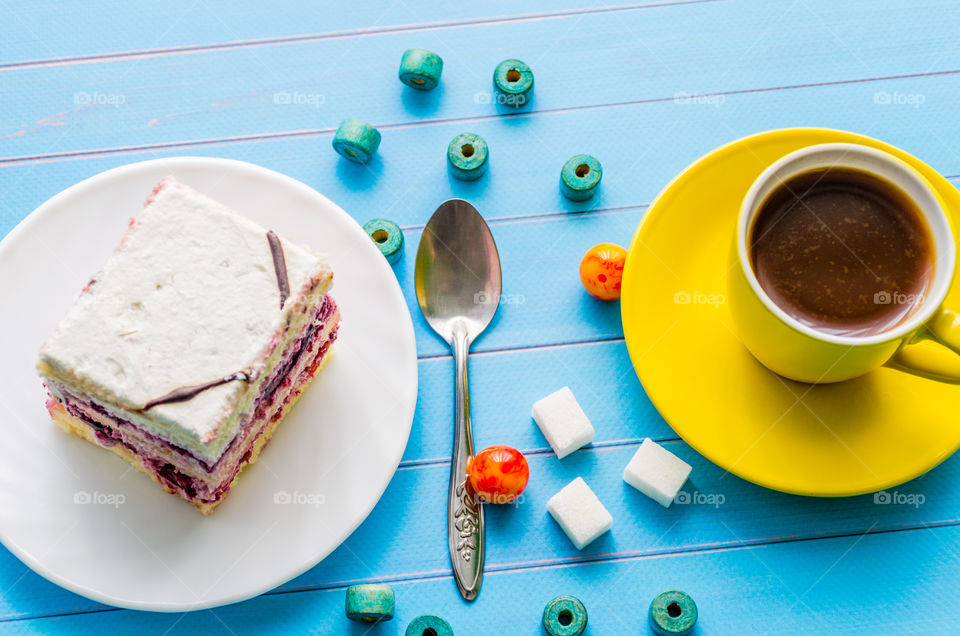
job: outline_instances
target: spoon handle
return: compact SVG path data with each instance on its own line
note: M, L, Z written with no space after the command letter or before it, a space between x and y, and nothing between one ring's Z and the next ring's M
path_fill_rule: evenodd
M455 581L463 598L468 601L474 600L479 593L482 581L484 564L484 514L479 499L468 490L466 482L466 466L469 457L473 455L473 447L470 417L468 377L468 357L469 343L466 328L457 328L453 335L456 372L455 383L455 426L448 499L448 530L450 557Z

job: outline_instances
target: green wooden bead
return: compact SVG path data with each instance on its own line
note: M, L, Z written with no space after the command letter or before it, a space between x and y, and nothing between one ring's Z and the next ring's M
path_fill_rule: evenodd
M404 240L402 231L396 223L387 219L377 218L371 220L364 224L363 228L380 250L390 264L394 264L399 260L403 253Z
M391 620L395 612L395 596L391 587L384 584L359 584L347 587L345 602L346 615L349 619L360 622L372 623Z
M399 71L399 78L402 83L414 89L425 91L433 90L439 83L443 67L443 59L435 53L422 49L413 48L404 52L402 56Z
M516 108L521 108L531 100L534 83L533 73L528 65L518 59L507 59L497 65L494 71L493 80L497 103Z
M450 143L447 150L447 158L451 174L459 180L477 180L487 171L489 154L488 147L484 139L478 135L471 133L462 133L454 138Z
M413 620L407 627L405 634L408 636L454 636L454 632L448 622L436 615L421 615Z
M381 134L376 128L360 120L348 118L342 121L336 132L332 142L333 147L338 154L351 161L365 164L371 160L379 147L381 140Z
M654 632L660 636L685 636L692 631L697 621L698 615L697 606L691 597L682 591L665 591L653 599L649 610L651 626Z
M544 630L551 636L578 636L584 632L587 624L587 610L580 600L575 597L566 595L556 597L545 606L542 619Z
M570 200L583 201L592 197L598 190L602 177L602 167L599 161L591 155L579 154L572 157L563 165L560 178L560 189L562 194Z

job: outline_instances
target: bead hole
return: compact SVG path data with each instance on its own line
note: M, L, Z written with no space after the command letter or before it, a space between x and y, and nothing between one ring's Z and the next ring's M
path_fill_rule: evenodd
M425 84L425 80L421 78L415 77L410 79L411 82L418 85L422 85Z
M388 240L389 236L387 231L383 229L377 229L372 235L373 240L379 243L383 243Z
M670 617L675 618L679 617L682 613L682 610L678 603L674 602L667 606L667 611Z
M431 628L433 627L429 627L425 629L424 629L422 633L422 636L438 636L438 634L435 629Z
M566 626L570 625L573 621L573 616L571 610L562 610L558 615L558 621L562 626Z
M357 157L357 153L352 149L348 147L344 147L343 149L346 154L352 157Z
M512 82L518 82L521 78L521 73L516 69L510 68L507 73L506 76L507 81Z
M470 144L466 144L461 147L461 154L465 157L472 157L475 151L474 147Z
M582 178L589 174L591 168L586 164L581 164L576 167L575 172L577 176Z

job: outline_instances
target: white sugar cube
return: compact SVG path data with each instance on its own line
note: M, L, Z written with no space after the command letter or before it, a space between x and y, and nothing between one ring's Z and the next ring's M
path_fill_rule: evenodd
M691 466L647 437L642 443L624 470L623 477L624 481L663 506L669 507L691 472Z
M577 477L548 500L547 509L577 549L580 550L611 528L613 520L612 516L581 477Z
M561 459L592 441L594 436L594 429L569 387L566 386L533 404L532 416L555 454Z

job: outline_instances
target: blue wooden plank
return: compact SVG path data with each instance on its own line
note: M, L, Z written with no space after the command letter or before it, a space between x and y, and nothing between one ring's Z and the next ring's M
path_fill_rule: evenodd
M852 80L956 69L952 23L935 10L919 13L909 8L864 11L869 3L836 3L811 10L799 2L786 9L778 4L752 0L735 13L724 3L692 4L632 12L573 15L559 19L503 24L494 29L481 25L413 34L393 33L345 42L339 40L73 66L18 70L5 73L0 89L5 114L0 124L1 155L22 155L331 128L348 115L383 125L412 123L427 118L473 118L494 115L498 109L488 103L492 69L504 57L518 57L531 63L538 79L532 109L545 110L640 100L665 100L721 91L749 91L802 84ZM437 90L425 94L403 88L396 76L400 52L413 45L436 49L447 58L443 82ZM839 44L824 20L870 35ZM671 120L682 124L707 110L689 106L671 111ZM859 100L845 106L861 112L871 110L874 90L866 89ZM402 153L387 135L383 148L384 157L402 157ZM529 149L554 145L557 138L541 135ZM687 37L679 24L700 24L696 37ZM585 50L591 59L583 73L570 74L582 64ZM774 24L790 24L789 28L764 37ZM729 37L742 31L756 36ZM786 112L803 111L799 103Z
M593 208L615 208L648 203L671 178L700 155L735 138L767 129L796 125L816 125L853 130L880 138L913 152L948 176L960 174L960 157L950 140L960 138L960 121L953 117L953 106L960 91L960 76L946 76L727 96L721 106L667 102L505 119L387 130L379 157L368 168L341 160L328 145L332 135L150 151L135 151L48 164L6 165L0 169L0 232L5 233L42 201L75 182L110 167L154 157L181 154L230 157L254 162L290 175L320 190L362 222L375 215L391 217L404 226L424 223L439 202L453 195L472 200L487 217L552 213ZM485 136L491 148L491 169L480 182L460 182L448 177L444 152L450 139L467 128ZM595 155L604 163L605 173L601 192L592 202L571 204L558 193L559 168L570 155L585 151ZM876 95L923 95L927 101L919 108L901 104L875 104ZM543 249L542 241L531 239L530 250Z
M536 224L535 230L524 223L506 223L493 225L492 231L498 246L503 274L503 294L500 308L487 330L474 344L474 350L481 351L505 347L582 341L623 336L618 303L595 300L583 291L577 269L581 256L593 245L605 241L627 244L642 215L638 210L617 214L550 218ZM419 310L413 284L413 254L409 254L397 276L414 320L418 352L429 355L448 352L448 346L429 328ZM531 248L531 235L538 231L549 237L542 246ZM419 231L409 237L408 252L414 251L419 240Z
M533 402L564 386L570 387L595 425L596 431L595 444L603 445L637 441L643 437L676 438L674 434L650 403L637 379L622 340L574 346L560 346L526 350L472 355L471 362L472 411L477 445L483 447L496 443L506 443L527 452L550 453L547 443L532 422L530 413ZM450 454L453 408L452 384L454 375L452 359L427 359L420 363L419 386L428 387L419 396L413 429L401 465L405 468L428 462L445 461Z
M935 472L896 489L896 501L920 501L920 506L876 504L873 495L844 499L821 500L791 496L766 490L726 474L679 442L668 442L664 445L694 466L693 480L683 489L693 503L664 509L622 482L621 472L638 445L597 449L580 453L562 461L543 455L530 456L531 482L522 505L489 509L487 570L491 572L529 566L730 547L740 542L760 543L956 522L953 489L960 461L951 460ZM382 504L346 544L321 565L283 586L280 590L340 586L369 577L394 581L420 577L450 570L445 550L426 551L419 547L432 541L441 547L445 531L444 466L399 470ZM575 477L582 475L614 517L613 531L578 553L545 511L546 500ZM418 504L412 508L405 502L394 502L391 497L402 497L414 495ZM384 527L405 541L384 543Z
M235 3L218 0L203 2L179 1L141 5L132 11L129 4L115 0L95 3L75 1L59 2L53 16L47 7L27 1L6 2L0 9L0 40L6 43L1 64L32 64L52 60L77 61L144 52L154 55L215 48L248 47L291 42L361 36L385 32L416 32L429 29L446 29L465 23L499 25L505 22L549 19L559 15L642 10L670 4L717 1L713 0L661 0L605 6L591 6L574 0L525 2L522 7L506 0L445 5L423 0L384 4L360 3L351 6L349 11L336 11L341 5L303 1L244 5L240 11ZM109 29L90 30L77 28L77 23L110 25Z
M457 634L505 633L534 636L542 633L540 618L543 606L555 595L570 592L583 600L589 611L589 635L647 633L646 610L651 598L662 590L680 588L691 594L699 606L699 633L740 635L756 633L823 634L886 633L909 634L951 633L958 609L951 592L960 584L953 548L960 539L958 527L917 529L907 533L861 535L724 550L676 554L654 559L647 558L546 569L516 570L488 575L479 601L468 607L459 599L452 581L443 579L397 585L397 618L374 628L349 622L343 616L343 591L337 590L264 596L238 605L184 615L113 611L48 618L9 625L10 634L83 634L118 633L121 625L126 633L211 634L402 634L407 622L423 612L448 616Z
M891 492L888 505L870 495L844 499L804 498L766 490L725 473L677 440L664 445L694 466L691 480L684 489L691 503L678 503L666 510L622 482L620 473L637 447L636 443L583 450L561 461L551 454L530 454L531 482L520 505L489 508L487 571L491 573L592 561L655 558L680 552L700 552L734 548L741 544L763 544L960 523L955 485L960 471L960 458L952 458L936 470ZM343 545L318 566L281 587L274 593L337 588L370 579L394 583L446 576L450 569L445 544L445 491L449 464L430 464L400 469L371 516ZM576 550L545 511L546 500L576 476L583 476L614 516L614 529L581 552ZM91 604L42 581L30 572L13 585L24 569L5 551L0 566L0 584L11 590L2 597L0 620L74 612ZM492 442L519 443L509 436L493 437L479 420L477 432L479 446ZM449 441L449 421L417 423ZM535 426L529 421L517 423L517 429ZM597 420L597 429L603 431L607 421Z
M450 196L465 196L490 217L505 217L492 225L503 258L505 302L492 328L476 343L479 350L621 336L617 305L597 302L584 294L575 275L578 260L591 245L605 241L627 244L645 209L636 207L591 214L559 214L532 220L510 220L511 215L576 209L562 202L551 167L560 166L563 157L581 148L593 150L607 165L601 200L586 205L633 205L651 199L669 178L702 152L742 134L784 123L819 123L855 129L864 124L858 111L843 110L853 100L869 101L873 123L860 128L918 153L945 172L960 172L960 156L942 140L960 132L960 121L951 116L951 103L960 85L960 77L941 78L934 87L924 89L931 99L930 108L917 110L872 104L873 87L853 86L821 88L821 98L804 100L810 109L803 117L788 114L797 97L784 93L742 96L719 107L686 106L703 113L687 127L663 125L671 112L682 107L674 104L655 104L606 112L603 138L590 126L574 124L585 115L574 113L532 119L512 129L506 121L486 122L481 131L491 142L496 162L484 181L466 185L446 177L442 158L421 170L408 162L391 171L385 162L374 167L375 175L358 166L335 161L333 152L314 153L315 140L298 139L231 147L231 156L259 161L298 176L334 198L361 222L374 215L392 217L402 224L423 223L440 201ZM25 215L31 203L83 175L124 160L118 157L13 167L0 170L4 230ZM395 269L415 321L419 352L430 356L446 352L446 346L427 328L417 308L412 284L413 262L420 229L408 230L406 254ZM394 131L410 148L444 147L452 126ZM634 142L617 132L627 128L650 140L646 155L637 158ZM569 141L530 152L540 139L562 137ZM915 90L910 84L894 82L877 84L888 89Z

